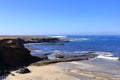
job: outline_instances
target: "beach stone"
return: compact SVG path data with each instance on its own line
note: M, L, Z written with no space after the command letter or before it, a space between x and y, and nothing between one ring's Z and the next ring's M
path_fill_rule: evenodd
M19 69L15 72L21 74L30 73L30 70L28 68L24 67Z

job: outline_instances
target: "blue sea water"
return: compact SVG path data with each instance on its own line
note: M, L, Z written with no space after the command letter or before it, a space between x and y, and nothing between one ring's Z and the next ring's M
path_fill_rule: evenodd
M119 56L120 58L120 36L72 36L74 37L81 38L81 37L89 39L87 40L82 40L74 41L70 43L68 43L68 46L73 46L69 49L73 50L88 51L95 51L106 52L110 52L115 56Z
M32 44L32 47L37 50L50 51L54 50L67 51L93 51L106 52L110 52L114 55L112 56L119 57L120 57L120 36L115 35L113 36L102 36L98 35L100 36L67 36L66 39L72 40L69 42L64 42L64 45L53 45L49 44L51 45L47 44Z

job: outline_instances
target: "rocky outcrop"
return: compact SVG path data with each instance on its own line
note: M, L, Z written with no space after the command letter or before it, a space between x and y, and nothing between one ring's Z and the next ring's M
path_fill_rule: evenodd
M0 65L9 66L11 67L12 65L12 67L15 66L23 65L29 63L34 59L36 59L30 55L30 51L23 46L23 42L25 42L21 39L17 38L18 39L4 39L0 40Z
M21 74L30 73L30 71L27 67L23 67L19 69L15 72Z

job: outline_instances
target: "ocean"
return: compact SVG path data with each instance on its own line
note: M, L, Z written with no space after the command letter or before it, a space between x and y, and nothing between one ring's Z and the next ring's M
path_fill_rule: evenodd
M55 44L57 45L49 44L38 44L40 43L36 44L28 44L31 45L33 51L34 50L40 50L48 52L51 51L55 50L64 51L68 51L72 52L79 51L77 52L82 51L91 51L104 52L108 52L112 54L112 56L116 57L120 57L120 36L65 36L64 39L67 39L71 41L69 42L61 42L65 45L59 45Z

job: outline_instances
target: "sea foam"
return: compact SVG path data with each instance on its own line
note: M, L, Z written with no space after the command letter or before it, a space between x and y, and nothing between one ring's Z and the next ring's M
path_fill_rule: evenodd
M98 52L99 55L96 57L99 58L110 60L119 60L119 57L114 57L112 53L108 52Z

